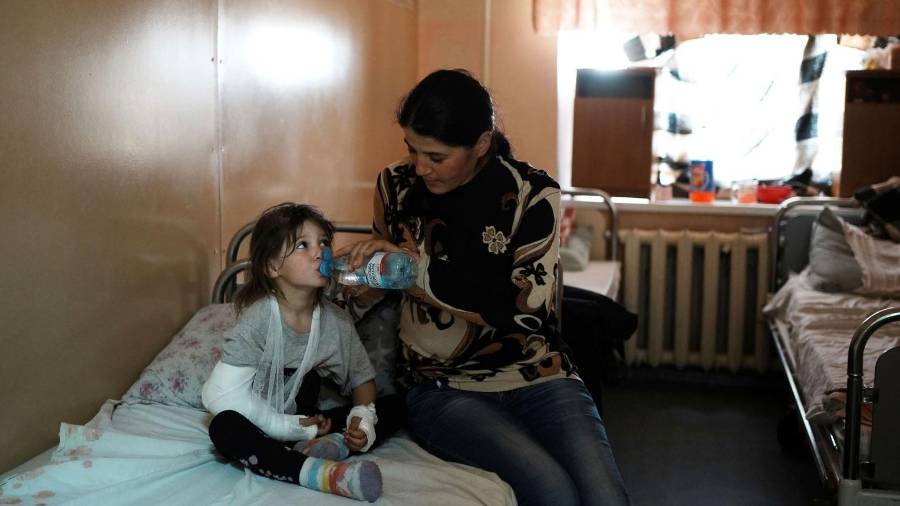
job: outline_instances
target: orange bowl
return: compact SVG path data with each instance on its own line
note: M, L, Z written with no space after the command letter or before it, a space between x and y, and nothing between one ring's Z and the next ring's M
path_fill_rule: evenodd
M791 196L793 192L791 187L787 185L778 185L776 186L759 186L757 189L757 198L758 202L763 203L778 204Z

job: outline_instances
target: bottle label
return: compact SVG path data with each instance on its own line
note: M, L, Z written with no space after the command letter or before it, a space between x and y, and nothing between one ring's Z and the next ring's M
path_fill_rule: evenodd
M709 160L692 160L690 163L690 186L689 191L694 192L710 192L715 191L715 181L713 177L713 162Z
M365 275L369 286L377 288L386 288L386 283L383 277L384 267L383 269L383 264L386 254L385 252L375 252L365 267Z

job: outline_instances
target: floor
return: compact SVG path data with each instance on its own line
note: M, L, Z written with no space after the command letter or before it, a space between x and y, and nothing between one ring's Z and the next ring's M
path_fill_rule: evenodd
M604 418L619 466L635 506L730 505L762 506L827 504L812 459L803 445L791 453L783 451L777 442L778 423L789 411L787 387L781 375L716 375L695 371L631 369L621 385L605 387L602 401Z

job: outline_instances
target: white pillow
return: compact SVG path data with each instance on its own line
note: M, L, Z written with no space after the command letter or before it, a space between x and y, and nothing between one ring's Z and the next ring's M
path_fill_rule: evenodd
M866 233L860 228L842 221L845 237L862 271L862 286L854 291L861 294L895 297L900 296L900 244L887 240L878 239Z

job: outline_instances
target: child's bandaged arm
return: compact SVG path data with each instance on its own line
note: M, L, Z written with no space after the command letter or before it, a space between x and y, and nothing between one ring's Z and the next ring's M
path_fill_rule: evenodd
M250 367L235 366L219 361L214 368L209 378L204 385L201 394L203 405L214 415L227 410L237 411L272 438L283 441L293 441L315 439L317 432L317 425L312 425L305 427L300 425L300 421L305 416L277 413L266 401L252 394L252 382L257 369Z

